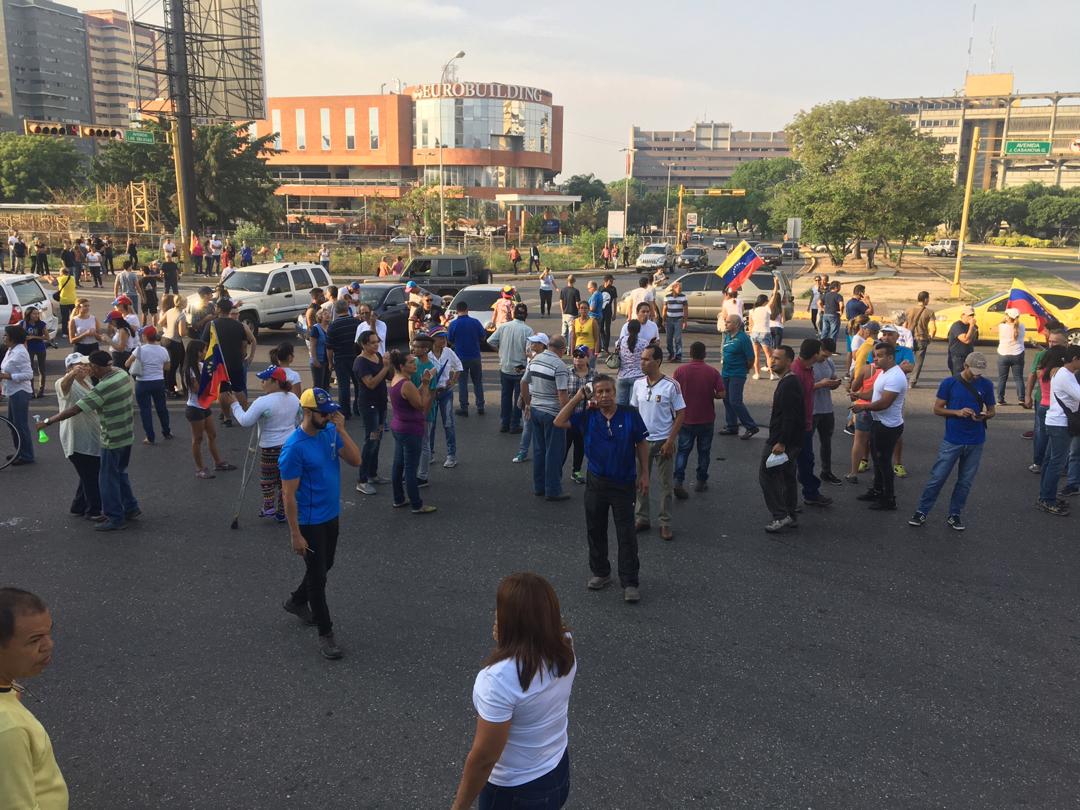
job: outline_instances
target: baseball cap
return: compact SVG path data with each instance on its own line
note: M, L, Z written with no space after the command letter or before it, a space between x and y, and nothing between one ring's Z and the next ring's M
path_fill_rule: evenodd
M349 285L350 289L357 290L361 288L361 284L357 281L354 281Z
M1014 307L1009 307L1005 309L1005 315L1012 319L1018 318L1021 314L1019 309Z
M429 332L425 331L419 331L414 335L413 340L418 340L426 342L433 342L432 336Z
M415 288L419 285L414 281L410 281L406 283L406 288L409 289Z
M125 319L123 314L117 310L112 310L106 318L106 321L116 320L115 319L123 320Z
M963 364L973 370L980 371L986 371L988 364L985 356L982 352L974 351L967 355Z
M875 334L881 331L881 324L876 321L868 321L867 323L863 324L863 328L867 329L870 333Z
M882 326L880 330L881 333L892 333L899 334L899 329L893 324L887 324Z
M266 380L273 379L283 383L287 380L284 368L272 364L262 371L257 373L256 376L261 380Z
M429 334L431 338L441 337L448 338L448 331L445 327L439 326L430 330Z
M967 305L969 306L964 306L960 313L963 315L974 315L975 313L974 307Z
M529 337L528 340L529 343L538 343L547 346L549 342L549 337L544 333L540 333L538 332Z
M80 364L89 364L89 358L86 356L77 352L73 352L65 357L64 362L66 368L70 368L75 365Z
M148 339L153 339L157 337L158 332L156 327L152 325L148 325L143 327L139 330L139 334L146 337Z
M330 414L338 412L341 410L340 406L333 400L328 392L321 388L310 388L303 392L300 399L300 403L302 408L314 410L323 414Z
M574 350L574 355L580 357L588 357L590 353L590 348L585 345L578 345Z
M115 299L114 305L122 305L120 304L129 305L132 303L131 299L126 295L120 295Z

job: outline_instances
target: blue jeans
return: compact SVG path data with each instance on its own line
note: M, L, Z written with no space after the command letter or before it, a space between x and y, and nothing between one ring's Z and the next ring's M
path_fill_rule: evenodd
M570 783L568 749L558 764L553 770L529 782L511 787L498 786L488 782L478 797L478 810L559 810L565 803L569 795Z
M797 478L802 487L804 499L817 499L820 495L821 480L814 473L815 458L813 449L814 441L814 430L805 431L803 445L797 457Z
M156 410L162 429L163 434L167 436L171 435L169 414L166 402L165 379L145 381L139 380L135 382L135 395L145 436L149 441L154 442L155 436L152 409Z
M838 314L821 314L821 334L822 338L831 338L834 340L838 339L839 333L840 320Z
M446 440L448 456L456 456L456 438L455 417L453 403L453 389L448 389L435 400L436 415L430 426L429 443L430 453L434 456L436 444L435 439L440 418L444 429Z
M99 486L102 505L102 512L108 519L110 525L120 525L124 523L127 514L139 508L131 487L127 471L130 459L131 445L115 449L102 448L100 455Z
M502 428L514 429L522 426L522 412L517 403L520 393L520 386L522 375L508 374L500 370L501 397L500 418Z
M681 318L666 321L666 339L668 355L669 359L676 358L681 358L683 353L683 340L682 340L684 320Z
M518 450L518 454L524 458L528 457L532 443L533 425L531 419L524 423Z
M723 400L726 420L726 428L730 430L737 430L739 424L750 430L756 429L757 426L744 403L743 394L746 381L746 377L728 376L722 376L722 380L727 392L727 397Z
M377 477L378 457L384 425L386 420L386 407L377 407L373 405L362 405L359 410L364 424L364 435L361 450L361 463L358 469L358 483L365 483Z
M8 417L20 439L20 447L17 459L30 462L34 461L34 450L33 439L29 425L29 405L31 398L31 394L24 391L17 391L8 396Z
M1058 486L1060 475L1067 462L1071 440L1067 427L1047 425L1046 429L1048 437L1048 452L1042 468L1039 500L1048 503L1054 503L1057 499Z
M1046 429L1045 418L1050 406L1044 406L1036 402L1034 406L1035 416L1033 435L1033 463L1042 465L1045 461L1049 439Z
M696 442L697 448L697 459L696 480L702 482L707 481L714 426L713 422L701 424L685 425L679 431L673 479L676 484L682 484L685 479L685 474L691 452Z
M566 439L565 429L553 426L555 415L548 412L531 409L531 418L533 441L533 491L537 494L543 494L550 497L562 494L561 478L563 461L565 457Z
M1067 477L1067 484L1076 487L1080 487L1080 437L1072 437L1069 452L1067 464L1068 468Z
M392 431L395 441L395 450L391 476L394 503L399 504L405 502L407 492L413 509L419 509L423 504L418 488L417 474L424 436L415 434L408 434Z
M1024 363L1025 355L1023 352L1015 355L998 356L998 376L997 393L998 403L1005 402L1005 394L1010 370L1011 368L1017 392L1018 402L1023 403L1025 396Z
M954 466L959 463L957 478L951 497L948 511L949 515L961 515L968 497L979 466L984 444L960 445L943 440L940 445L937 458L932 467L929 480L925 486L917 507L918 512L927 515L933 507Z
M352 388L353 376L352 368L355 360L355 355L345 355L335 354L333 361L334 371L337 378L339 393L339 404L345 419L349 419L353 414Z
M616 377L616 404L629 405L632 392L633 385L637 378L623 377Z
M478 412L483 412L485 405L482 377L482 362L481 358L461 360L463 368L458 380L459 396L459 407L467 412L469 403L468 390L469 380L473 383L477 408Z

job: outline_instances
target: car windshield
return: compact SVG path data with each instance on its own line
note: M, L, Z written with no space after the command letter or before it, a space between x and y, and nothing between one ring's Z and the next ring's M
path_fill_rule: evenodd
M11 288L15 298L21 306L25 307L29 305L39 304L46 300L44 293L36 280L29 279L12 283Z
M996 301L1006 293L999 292L973 304L972 306L977 309L977 308L991 304Z
M660 245L650 245L645 248L643 252L646 254L662 254L666 253L666 246Z
M492 291L486 290L463 290L458 293L451 306L451 310L456 311L456 305L460 302L464 301L468 306L471 312L477 312L488 311L494 303L500 296L500 292L496 290Z
M361 286L359 293L359 303L362 305L367 305L373 308L377 307L382 301L386 292L386 288L370 288Z
M245 292L262 292L265 286L267 278L267 274L262 272L242 271L237 271L228 277L224 282L226 289Z

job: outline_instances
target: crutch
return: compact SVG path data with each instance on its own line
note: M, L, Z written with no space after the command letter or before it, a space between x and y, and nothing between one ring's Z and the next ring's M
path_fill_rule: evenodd
M259 437L261 433L261 422L258 422L251 432L246 455L242 468L242 475L241 486L236 506L236 510L233 517L230 528L234 530L239 529L239 518L247 486L253 474L258 458Z

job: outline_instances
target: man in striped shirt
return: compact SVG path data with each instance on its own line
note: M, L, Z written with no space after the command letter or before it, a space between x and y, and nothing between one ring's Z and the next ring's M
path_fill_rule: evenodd
M663 313L663 319L666 330L668 356L674 362L682 362L682 336L687 320L687 298L682 292L681 283L677 281L672 284L668 293L664 300Z
M566 452L566 436L564 428L554 427L554 420L568 400L569 370L562 359L566 346L561 336L550 339L544 333L535 333L528 339L535 353L521 381L521 396L524 403L524 417L531 420L534 450L533 463L533 493L550 501L567 500L570 496L562 491L561 474Z
M95 531L113 531L126 529L127 521L141 516L141 511L132 491L127 471L134 437L134 382L126 372L113 366L111 356L106 351L94 351L89 356L92 376L98 380L93 389L72 406L42 421L40 425L44 427L82 413L98 413L101 430L101 452L99 478L103 513Z

